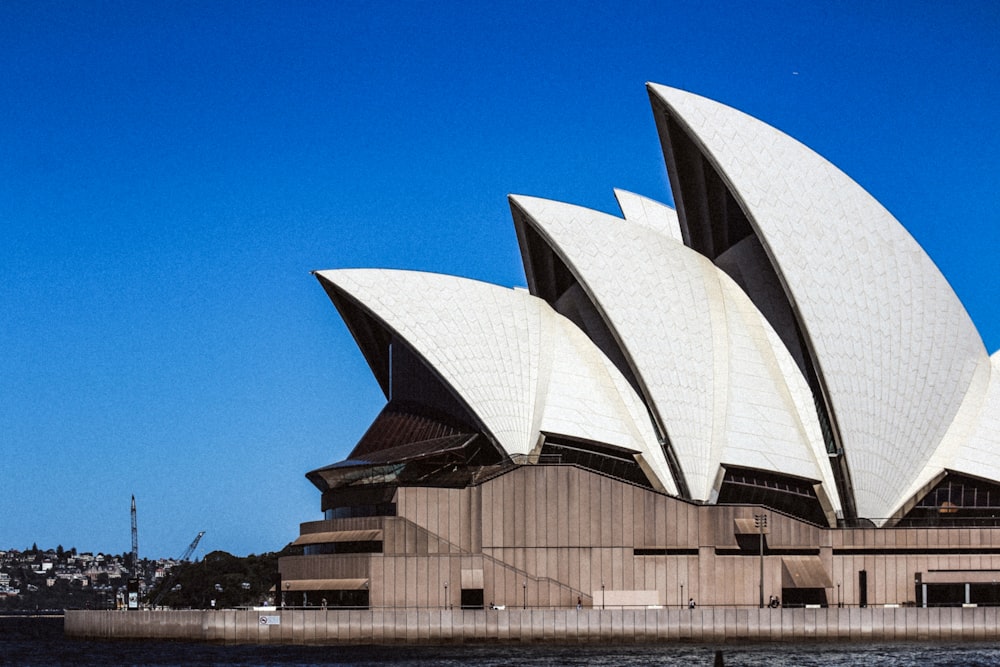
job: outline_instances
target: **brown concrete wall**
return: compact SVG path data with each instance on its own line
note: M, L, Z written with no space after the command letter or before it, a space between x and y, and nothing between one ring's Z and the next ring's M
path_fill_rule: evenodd
M756 506L699 506L569 466L523 466L475 487L463 489L399 488L396 493L398 516L311 522L302 525L302 533L377 528L384 530L384 553L281 558L279 566L284 579L370 578L370 605L380 608L450 608L460 604L462 570L483 570L484 600L512 607L526 606L540 608L574 608L579 597L585 606L600 606L592 594L604 585L606 591L656 591L662 605L681 605L691 596L702 606L755 607L759 596L760 561L752 551L734 555L738 548L736 519L752 520L763 509ZM916 603L913 578L939 570L1000 572L1000 528L823 529L765 509L768 516L767 547L775 552L764 559L764 596L782 595L782 554L818 554L832 585L825 590L828 604L859 605L858 571L867 571L869 605ZM635 555L635 549L670 550L654 555Z
M716 608L645 610L511 610L499 611L428 610L372 610L368 611L290 610L263 612L239 610L201 611L66 611L65 632L70 637L109 639L164 639L215 642L231 644L359 644L497 642L631 643L781 641L997 641L1000 637L1000 608L985 608L868 608L778 609ZM260 625L261 614L280 615L281 625Z

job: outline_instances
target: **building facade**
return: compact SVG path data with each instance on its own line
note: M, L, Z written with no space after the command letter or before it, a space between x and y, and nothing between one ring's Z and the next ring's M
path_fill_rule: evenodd
M323 521L303 523L298 540L306 555L281 559L282 591L291 603L389 607L574 606L650 607L679 604L758 605L779 598L784 605L898 605L1000 603L994 575L1000 571L1000 355L989 356L967 313L938 269L898 221L856 183L801 143L739 111L680 90L648 85L676 209L628 192L615 191L623 217L532 197L509 197L529 289L510 289L456 277L390 270L334 270L315 273L352 333L388 402L347 459L306 475L322 493Z
M288 604L364 606L388 608L526 607L635 607L687 605L690 598L701 606L758 606L763 559L763 603L776 595L784 606L812 604L854 606L1000 604L1000 529L985 527L830 528L804 522L758 505L698 505L568 464L519 465L489 480L463 488L399 487L381 516L334 519L302 524L299 543L343 546L345 552L287 557L280 562ZM767 516L762 537L753 519ZM351 553L363 540L366 553Z

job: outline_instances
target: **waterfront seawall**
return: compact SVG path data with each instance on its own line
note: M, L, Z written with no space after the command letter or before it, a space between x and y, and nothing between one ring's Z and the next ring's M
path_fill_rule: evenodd
M299 609L263 612L250 610L122 611L66 611L64 630L68 637L98 639L152 639L197 641L232 644L370 645L377 644L528 643L537 642L642 644L676 642L736 643L741 642L876 641L1000 641L1000 607L975 608L869 608L771 609L743 608L564 610L350 610Z

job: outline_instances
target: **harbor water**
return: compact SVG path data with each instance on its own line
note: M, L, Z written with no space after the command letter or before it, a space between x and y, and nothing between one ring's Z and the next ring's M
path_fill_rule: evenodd
M884 644L814 643L726 645L681 644L648 646L542 645L474 645L383 647L219 645L187 642L127 641L97 641L70 639L63 635L61 617L37 618L0 618L0 665L47 666L149 665L154 666L206 666L391 665L420 667L438 665L498 667L512 665L615 665L634 666L671 665L686 666L713 665L716 651L721 651L725 666L766 666L770 667L871 665L970 666L1000 665L1000 647L992 643L930 643Z

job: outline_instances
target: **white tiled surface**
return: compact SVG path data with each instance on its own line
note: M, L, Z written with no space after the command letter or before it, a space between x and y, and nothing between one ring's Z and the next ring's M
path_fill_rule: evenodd
M965 436L952 457L942 465L952 470L987 479L1000 481L1000 351L992 355L990 360L987 386L979 401L975 395L970 394L970 401L979 407L973 418L969 419L969 429L961 428L964 424L957 425Z
M669 492L677 493L643 404L622 376L578 328L553 310L548 304L522 290L514 290L463 278L410 271L361 269L318 272L322 277L359 301L369 312L407 342L470 407L510 455L530 453L542 431L595 440L641 452Z
M614 193L624 218L631 223L643 226L669 237L679 242L683 240L679 221L676 211L671 207L646 197L620 189L615 189Z
M778 267L813 347L835 411L851 472L860 516L884 518L897 506L931 457L962 404L985 350L967 313L938 269L901 225L876 200L834 166L794 139L739 111L686 92L652 84L650 88L693 133L741 199L754 226Z
M619 339L670 438L694 500L709 500L720 463L772 470L824 481L836 503L836 493L808 389L792 360L773 331L739 287L707 259L661 232L588 209L537 198L514 196L511 200L527 214L529 220L571 269L602 312Z

